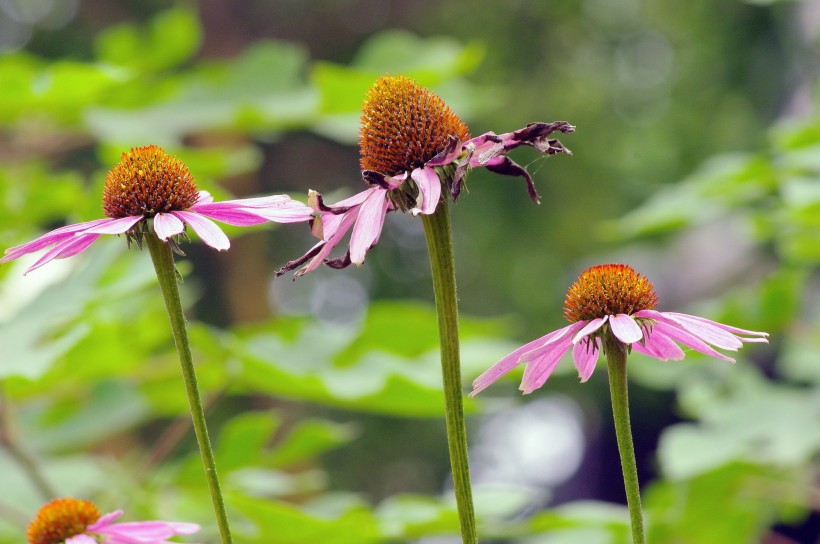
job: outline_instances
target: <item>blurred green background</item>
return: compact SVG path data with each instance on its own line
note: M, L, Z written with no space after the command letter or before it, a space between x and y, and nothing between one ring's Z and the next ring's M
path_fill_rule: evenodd
M465 384L517 345L562 325L563 294L583 268L605 262L626 262L653 280L664 310L684 311L771 334L772 344L745 349L734 366L689 353L683 362L662 363L636 355L631 358L633 425L651 543L820 543L820 384L817 263L820 259L820 127L815 116L820 2L584 0L575 1L291 0L248 1L4 0L0 2L0 247L10 247L63 224L98 218L104 174L129 147L154 143L179 156L216 198L285 192L303 200L311 187L331 201L361 189L356 141L360 103L369 84L384 73L408 75L434 90L468 123L473 134L511 131L533 121L569 120L578 131L561 139L575 154L547 159L526 148L513 154L534 176L543 204L531 204L522 181L476 170L453 212L462 321ZM457 520L450 494L431 282L420 221L392 213L380 242L361 269L321 270L294 282L273 272L314 243L305 227L226 228L234 245L225 254L191 243L180 261L195 353L238 543L456 543ZM124 508L128 520L169 519L203 523L198 542L217 542L169 330L148 256L109 236L78 258L55 262L23 278L26 262L0 265L0 542L18 543L46 495L30 479L23 457L30 456L56 492L95 500L103 511ZM516 372L468 404L473 470L483 543L626 543L628 526L604 371L581 386L567 361L545 387L525 399L518 396Z

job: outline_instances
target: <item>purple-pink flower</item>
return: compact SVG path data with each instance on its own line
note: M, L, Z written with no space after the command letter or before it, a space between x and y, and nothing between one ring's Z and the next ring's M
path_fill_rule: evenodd
M0 263L11 261L25 255L50 247L46 253L26 270L26 274L54 260L78 255L104 234L123 234L139 243L150 221L154 232L161 240L172 242L189 227L208 245L218 250L227 250L230 246L230 241L221 229L211 219L235 226L250 226L267 222L292 223L308 221L313 218L313 209L284 195L215 202L208 192L198 190L190 173L185 165L156 146L148 146L133 149L122 155L121 161L108 173L103 194L103 208L106 218L61 227L24 244L7 249Z
M120 509L101 516L97 506L88 501L71 498L63 498L53 500L41 508L27 529L27 540L29 544L98 544L102 542L106 544L165 544L174 536L192 534L199 531L200 526L192 523L156 521L113 523L124 514Z
M349 198L327 206L318 193L310 192L309 202L320 216L312 222L312 233L321 240L300 258L289 262L278 271L279 275L304 265L295 275L299 276L314 270L324 263L333 268L343 268L351 264L362 265L367 252L378 242L387 213L398 210L427 215L434 213L440 200L449 194L455 202L460 195L466 174L471 168L484 167L496 173L524 178L531 198L538 204L539 198L532 179L527 170L510 159L506 152L523 145L528 145L547 155L570 152L557 140L548 137L555 132L571 133L575 128L567 122L533 123L521 129L499 135L489 132L471 139L467 127L439 97L408 78L385 76L376 81L368 92L363 108L360 136L362 178L369 188ZM343 257L328 260L329 255L351 229L349 248Z
M714 348L736 351L745 343L767 343L768 333L741 329L696 316L673 312L661 312L654 309L658 300L651 283L627 265L611 264L592 267L583 272L567 293L564 312L571 324L530 342L510 353L476 379L470 396L476 395L520 364L526 365L520 388L526 395L544 384L564 355L571 349L573 361L583 383L593 374L600 353L606 349L630 349L663 361L684 359L684 353L679 344L704 354L731 362L736 362Z

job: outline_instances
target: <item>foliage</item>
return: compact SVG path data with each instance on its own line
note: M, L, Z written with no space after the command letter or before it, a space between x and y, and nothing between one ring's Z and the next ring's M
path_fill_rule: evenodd
M55 55L43 40L0 56L0 246L10 247L56 225L99 217L99 196L106 169L130 146L156 142L184 159L203 187L222 197L234 192L304 192L310 185L325 190L344 178L355 184L358 169L352 153L363 91L384 72L406 74L433 88L478 130L507 131L530 121L565 117L579 126L572 160L530 165L545 198L541 209L529 204L523 187L476 176L454 212L457 232L464 376L468 381L515 346L560 319L560 297L572 272L600 258L675 264L686 240L721 240L739 254L729 272L718 269L713 287L692 291L711 318L772 333L772 345L745 350L734 367L687 353L686 361L665 365L634 355L630 358L636 435L648 436L645 504L651 541L699 544L755 542L804 523L816 494L820 374L815 355L820 347L814 270L820 257L820 135L816 119L777 123L765 132L764 83L744 87L742 58L778 31L771 19L784 8L720 4L728 18L714 17L714 1L637 8L638 3L588 1L577 6L479 2L467 14L458 1L426 5L414 32L384 27L327 60L297 41L257 39L224 56L203 54L210 37L206 17L185 3L102 26L93 38L78 25L68 28L83 46ZM437 332L418 233L396 221L364 268L352 272L371 298L364 313L336 323L318 311L296 314L265 307L263 318L246 319L231 296L255 285L267 288L275 267L309 239L283 230L236 239L230 254L213 256L190 244L180 261L196 362L230 509L241 542L358 544L413 541L457 532L458 522L446 481ZM33 457L60 494L92 498L104 509L124 508L129 519L177 519L202 523L201 542L217 541L169 331L147 255L109 238L78 258L55 262L24 278L25 262L0 266L0 428ZM557 376L541 394L569 393L582 409L589 450L579 494L556 506L538 485L476 483L480 532L495 543L628 542L628 513L594 476L613 469L613 450L602 449L603 464L591 468L610 415L600 405L601 371L586 385ZM0 542L23 542L26 522L44 500L9 448L0 448ZM512 387L514 376L467 405L476 428L519 401L491 396ZM292 292L334 284L320 271L296 284L276 279L273 292ZM786 79L778 70L764 70L774 80ZM659 180L685 179L659 188ZM743 32L727 31L740 19ZM266 305L261 291L251 302Z

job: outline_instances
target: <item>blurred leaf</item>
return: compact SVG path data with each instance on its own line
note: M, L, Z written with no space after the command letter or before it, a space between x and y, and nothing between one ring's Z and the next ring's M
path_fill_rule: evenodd
M578 542L598 542L610 544L626 544L630 537L628 512L624 506L588 501L578 501L540 512L534 515L527 523L533 533L541 533L545 536L534 541L552 544Z
M17 276L31 259L24 259L13 267L14 279L7 278L2 294L5 312L15 312L6 317L7 324L0 328L5 357L0 366L0 377L19 376L34 379L41 377L57 359L86 336L90 329L88 320L90 307L105 312L104 306L120 298L127 298L143 287L146 276L134 280L135 269L119 269L125 274L114 278L105 277L118 258L123 248L112 245L99 244L85 255L73 258L69 261L52 263L36 272L38 280ZM109 358L105 364L112 364Z
M251 412L236 416L227 423L220 434L217 448L215 454L220 470L227 471L253 464L258 464L266 446L281 422L275 414L270 412L260 413Z
M652 196L642 205L615 222L608 222L600 231L612 239L625 239L666 233L717 219L728 212L749 204L759 202L771 194L777 184L772 165L762 157L739 154L728 154L708 158L693 175L674 185L663 189Z
M342 445L353 439L357 435L355 426L347 424L342 424L316 419L307 419L298 423L288 434L270 453L270 462L277 466L288 466L298 462L312 458L328 450Z
M176 7L156 15L145 30L131 24L123 24L108 28L97 38L96 48L98 57L105 62L142 71L157 71L173 67L189 59L198 49L201 39L202 29L196 12L183 7Z
M780 508L776 502L785 500L791 503L791 498L781 497L775 499L765 488L766 480L772 485L782 478L765 469L749 464L735 463L713 471L704 473L694 478L676 482L660 481L652 485L645 494L644 507L651 522L648 526L648 542L676 542L682 544L743 544L760 541L777 518Z
M36 410L26 415L27 438L33 448L39 451L54 451L87 447L110 436L123 432L144 421L149 412L146 404L137 391L125 384L117 382L99 382L92 386L81 402L77 398L55 402L45 410Z
M253 525L254 529L247 528L247 524L237 524L235 531L239 541L249 544L303 544L307 542L320 542L324 544L364 544L381 542L380 533L376 520L369 511L362 509L351 510L334 519L322 519L311 516L290 505L271 501L264 501L236 495L231 495L226 499L230 508L235 509Z
M327 484L324 473L318 470L304 471L297 473L288 473L281 471L256 467L248 467L228 472L226 478L226 483L232 489L240 490L245 494L259 498L268 498L292 496L320 492ZM222 465L218 463L221 471Z
M798 466L808 461L820 447L820 398L813 392L770 383L750 370L741 373L741 368L736 368L736 380L723 386L705 381L689 385L681 393L681 402L686 410L700 419L698 424L678 424L667 429L661 437L658 454L664 474L672 480L689 478L737 461L766 464L782 467Z
M359 330L323 324L297 321L289 323L280 321L275 324L239 332L233 351L243 362L240 380L244 388L291 398L307 400L342 407L385 414L415 417L440 417L443 411L436 317L432 308L410 303L380 302L370 306L368 316ZM484 337L500 327L499 322L474 320L461 318L465 374L489 365L510 350L509 344ZM277 329L289 331L285 338L269 331ZM401 337L384 334L384 330L402 331ZM473 339L481 347L473 350Z
M261 41L230 62L215 61L199 66L180 80L179 88L173 97L150 106L128 110L99 107L89 110L86 117L89 128L99 139L117 145L155 143L171 146L179 144L185 135L217 129L239 128L243 131L276 132L306 125L314 118L317 106L315 93L302 81L308 54L303 49L293 44ZM163 128L160 134L156 129L159 125Z

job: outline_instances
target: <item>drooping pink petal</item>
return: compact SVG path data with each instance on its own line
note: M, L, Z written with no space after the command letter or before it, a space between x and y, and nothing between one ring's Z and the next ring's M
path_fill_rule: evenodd
M75 233L83 231L99 224L109 222L110 218L104 218L91 221L64 226L49 232L31 241L5 250L5 255L0 261L0 263L15 260L23 255L35 252L49 246L74 237Z
M83 231L84 233L95 234L122 234L126 232L143 218L143 216L131 216L127 217L114 219L108 219Z
M633 318L626 314L619 314L615 316L610 316L609 321L611 331L616 338L625 344L631 344L638 341L643 337L643 333L641 329Z
M542 386L552 373L560 360L572 347L571 336L565 334L556 338L546 345L531 351L522 355L521 360L527 363L524 373L522 381L519 388L524 394L528 394Z
M632 349L640 353L653 357L662 361L675 360L682 360L684 357L684 353L678 345L668 337L654 328L648 334L644 334L644 343L638 342L632 343Z
M419 201L416 206L410 211L415 215L420 213L427 215L434 213L441 196L441 182L439 176L433 168L428 167L414 169L410 175L416 183L419 190Z
M576 344L587 337L589 335L601 328L605 323L610 316L606 316L602 318L596 318L588 322L582 329L578 331L572 339L572 343Z
M77 236L73 234L71 238L65 239L53 247L41 257L25 271L25 275L55 259L71 257L85 250L102 235L95 234L83 235Z
M663 312L651 311L647 311L646 316L657 321L662 321L686 330L707 343L722 349L737 351L743 345L738 337L710 323L696 320L685 314L678 314L670 315Z
M504 375L523 362L522 355L544 346L569 334L573 334L587 323L585 322L578 322L552 332L544 336L534 340L518 348L500 360L473 381L473 389L469 395L471 397L481 392Z
M758 338L747 338L739 337L739 340L743 342L756 342L767 343L769 334L765 332L754 331L742 329L713 321L699 316L684 314L673 312L663 312L663 314L672 317L681 317L709 324L732 334L753 336Z
M425 166L433 167L434 166L441 166L448 165L455 161L461 154L463 150L462 146L456 137L450 136L448 140L448 144L446 148L439 153L434 157L425 163Z
M586 382L591 376L595 368L600 352L600 338L595 338L586 341L575 343L573 347L572 354L574 363L579 373L579 377L582 383Z
M668 337L673 340L702 353L714 357L730 362L734 363L735 360L720 353L698 338L685 330L658 320L653 326L653 334L657 332Z
M154 216L153 223L154 231L161 240L166 240L170 237L180 234L185 228L184 223L177 217L171 213L161 213Z
M230 241L221 229L214 223L210 220L194 212L178 211L170 212L193 229L206 244L218 250L227 250L230 246Z
M358 216L352 232L349 246L350 250L350 261L358 266L363 263L367 251L378 241L388 208L387 190L377 189L360 205Z
M109 542L120 542L132 544L163 542L167 539L180 534L193 534L201 528L196 524L158 521L145 521L143 522L130 522L113 524L97 532L110 538Z

